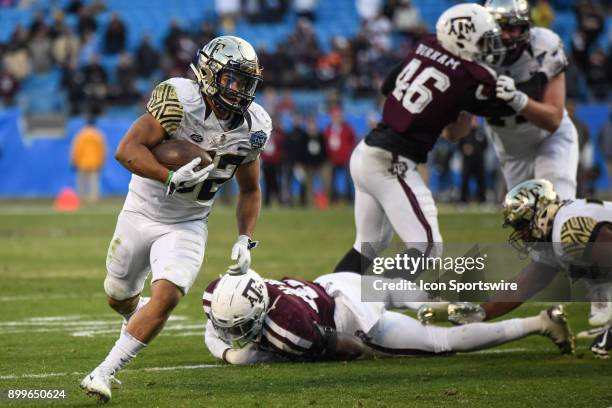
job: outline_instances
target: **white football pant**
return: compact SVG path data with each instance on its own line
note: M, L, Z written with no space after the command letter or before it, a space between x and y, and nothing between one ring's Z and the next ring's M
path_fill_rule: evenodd
M195 281L202 264L207 236L207 225L203 220L199 220L168 224L157 222L139 213L123 211L119 215L114 235L110 244L107 257L107 274L104 284L106 294L116 300L125 300L142 292L148 273L152 271L152 282L162 279L170 281L186 294Z
M356 237L353 248L371 259L373 254L363 254L362 243L373 243L381 251L389 245L394 231L398 234L402 241L430 256L441 256L442 238L439 231L436 206L431 193L418 172L415 162L402 156L393 157L392 153L380 148L369 146L361 141L352 154L350 164L351 175L355 185L355 210Z

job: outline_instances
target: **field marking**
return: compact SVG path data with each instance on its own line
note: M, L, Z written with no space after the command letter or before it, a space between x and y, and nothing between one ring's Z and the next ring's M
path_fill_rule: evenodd
M121 371L123 372L141 372L174 371L187 370L211 368L220 368L225 367L224 365L206 364L201 364L197 365L170 366L166 367L149 367L138 369L127 369ZM15 375L6 375L0 376L0 380L8 380L30 378L42 378L57 377L75 375L84 375L89 372L64 372L62 373L39 373Z
M520 352L523 353L527 351L541 351L539 350L529 349L521 347L514 347L516 348L495 349L484 350L476 351L476 353L481 354L501 354L512 353L516 353Z
M73 299L82 299L85 297L83 295L69 294L49 294L47 295L38 294L34 295L28 295L6 296L0 296L0 302L30 301L31 300L63 300L68 298ZM104 297L104 294L93 294L87 296L88 298L95 297Z
M114 337L118 335L122 322L121 318L112 313L107 313L93 316L89 315L71 315L32 317L16 321L0 321L0 335L27 333L47 333L54 332L65 333L74 337L92 337L97 336ZM162 335L175 337L198 336L204 335L205 321L192 319L184 315L171 315ZM106 318L101 321L100 317Z

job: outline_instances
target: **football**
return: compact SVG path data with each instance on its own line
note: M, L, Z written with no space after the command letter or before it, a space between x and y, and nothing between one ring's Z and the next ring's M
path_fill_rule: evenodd
M199 156L202 160L200 164L196 169L205 167L212 163L212 156L206 151L193 143L183 140L169 140L159 144L152 149L152 152L160 164L171 170L176 170Z

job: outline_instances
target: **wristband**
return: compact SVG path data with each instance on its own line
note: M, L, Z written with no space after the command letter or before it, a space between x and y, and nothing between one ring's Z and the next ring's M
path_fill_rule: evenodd
M170 183L173 176L175 172L171 170L170 171L168 177L164 184L165 186L169 186Z
M528 102L528 97L525 93L518 91L516 91L513 98L508 102L508 106L510 106L516 113L520 113L526 106Z

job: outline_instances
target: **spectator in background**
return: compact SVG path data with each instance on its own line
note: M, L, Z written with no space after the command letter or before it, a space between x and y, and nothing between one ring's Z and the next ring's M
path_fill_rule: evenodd
M366 21L365 28L371 45L381 52L388 52L391 48L391 37L392 27L391 23L384 14L380 13L378 15Z
M139 94L135 87L136 79L137 76L132 57L126 53L122 53L119 57L116 76L117 78L117 85L110 88L110 96L115 103L122 105L128 105L136 102L139 98Z
M572 35L571 46L572 54L572 58L580 69L583 74L588 70L589 60L589 55L588 50L586 46L585 35L582 31L577 31Z
M106 148L105 137L95 126L92 119L85 127L78 132L72 144L71 161L75 167L77 172L77 190L78 196L88 204L94 204L98 202L100 189L100 174L105 160L106 152Z
M531 17L532 23L536 26L541 27L550 28L555 17L553 9L547 0L537 0L534 6L531 7Z
M63 10L65 10L67 14L79 14L82 8L83 8L83 4L81 0L70 0Z
M469 182L473 177L477 185L477 198L479 203L484 203L486 199L485 172L485 153L487 146L487 140L485 132L479 124L477 116L472 116L471 129L467 136L466 136L459 141L459 148L462 156L463 166L461 186L461 200L464 204L469 202Z
M136 68L138 76L142 78L150 78L155 71L159 66L159 54L155 48L151 44L150 36L147 32L143 37L135 52Z
M83 67L84 81L83 91L89 114L93 117L99 116L99 114L103 112L108 95L108 88L107 75L104 69L99 63L97 55L94 54L91 58L89 64Z
M209 42L214 38L218 36L216 26L213 22L209 21L203 21L198 31L194 36L194 40L197 45L200 46Z
M599 134L598 140L598 144L601 152L606 162L608 180L612 183L612 103L609 103L609 114L607 122L603 126Z
M163 41L165 49L167 52L173 55L177 53L179 48L179 44L180 38L185 34L178 19L174 17L170 21L168 31Z
M321 191L324 195L327 190L324 171L324 166L326 162L326 156L324 136L320 131L314 116L308 116L306 123L306 138L301 142L304 144L302 147L303 154L301 163L303 167L305 179L302 184L301 199L302 206L309 206L315 203L316 192L315 191L315 180L319 180L322 185Z
M379 15L381 11L383 5L381 0L355 0L355 3L357 11L362 20L363 21L367 21Z
M608 98L609 84L609 74L606 70L606 56L602 49L598 49L592 53L590 57L590 63L587 69L587 82L595 99L602 101L606 101Z
M591 49L591 47L597 39L598 36L603 32L604 26L604 17L603 12L599 6L595 4L594 0L580 0L575 9L578 25L578 31L584 35L585 48L588 53Z
M15 96L18 90L19 84L16 78L5 70L0 66L0 98L1 106L9 107L15 105Z
M40 74L49 72L52 66L52 46L49 34L49 28L45 25L40 25L37 33L36 31L28 44L28 49L30 56L31 67L34 73Z
M352 202L352 188L349 167L350 157L356 143L356 137L353 128L344 119L342 110L338 107L333 107L330 109L331 123L324 131L325 144L327 155L331 164L330 189L330 193L329 197L332 204L338 203L340 196L337 186L337 179L340 174L343 178L342 183L342 189L347 202Z
M286 48L289 66L294 66L294 69L288 71L294 71L296 76L293 77L291 83L286 85L301 87L312 87L316 82L316 64L321 53L319 44L311 22L305 19L299 19L296 25L296 29L288 36Z
M29 55L27 49L27 33L21 24L17 24L9 41L3 56L3 61L4 69L19 82L23 81L30 73L31 68Z
M394 10L392 16L393 28L405 36L413 40L421 36L428 31L423 22L419 10L413 5L411 0L399 0L397 6Z
M312 22L316 21L315 20L315 9L317 0L294 0L294 9L296 13L298 18L303 18L307 19Z
M125 25L118 14L114 12L111 17L111 19L108 24L104 35L105 51L108 54L117 54L123 52L126 46L126 29Z
M79 12L79 19L77 25L77 31L83 42L85 42L85 38L88 33L95 33L98 27L95 17L93 15L92 10L88 7L82 7Z
M283 164L281 190L288 195L282 200L290 205L294 205L293 194L293 182L294 178L298 181L300 188L300 193L304 191L303 185L305 177L304 171L302 166L305 142L308 138L304 129L303 120L300 113L296 112L293 115L293 127L286 135L283 145ZM303 206L306 203L302 202Z
M97 36L95 32L89 31L84 34L80 49L79 60L79 64L82 66L88 64L90 60L100 54L100 49Z
M77 64L78 62L80 51L80 42L78 38L65 23L55 28L57 31L57 35L52 44L52 55L54 60L61 68L69 65Z
M240 0L215 0L215 11L220 19L222 28L225 32L229 33L233 33L235 30L236 19L237 19L240 13L240 6L241 8Z
M77 115L83 112L83 104L85 97L84 91L85 81L85 75L78 67L78 63L75 61L70 61L62 70L62 87L66 90L70 107L69 115Z
M47 27L45 20L45 15L43 11L39 10L34 13L34 16L28 30L28 39L31 40L38 32L42 27Z
M271 203L272 197L276 197L279 204L284 204L283 197L281 190L281 175L283 160L283 151L284 135L281 129L275 126L272 131L271 137L266 144L264 151L261 153L263 174L265 186L263 203L267 208ZM278 119L274 118L273 123L277 123Z

